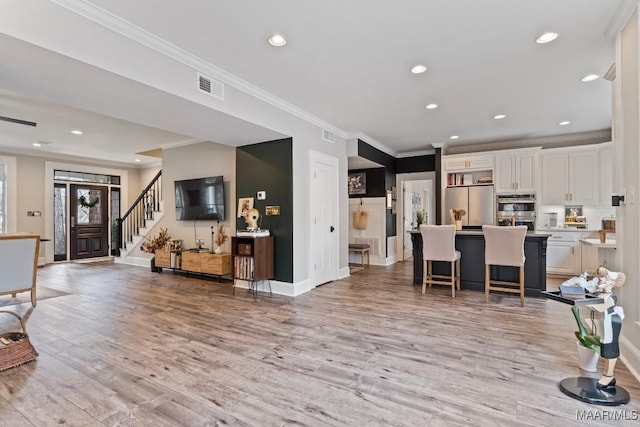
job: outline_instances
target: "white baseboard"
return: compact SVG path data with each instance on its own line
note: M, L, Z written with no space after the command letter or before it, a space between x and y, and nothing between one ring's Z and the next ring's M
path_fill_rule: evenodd
M340 269L338 273L338 280L343 279L350 276L350 269L349 267L345 267L345 268Z
M293 297L303 294L312 290L309 280L305 280L300 282L294 283L282 282L274 280L262 281L257 284L258 291L263 292L269 292L269 281L271 286L271 292L275 294ZM236 280L235 286L238 288L249 289L249 282L241 280Z
M130 257L114 257L114 262L116 263L130 265L150 268L151 258L134 257L128 256Z
M622 336L619 341L621 354L621 359L624 363L627 368L636 379L640 383L640 349L636 348L626 337Z

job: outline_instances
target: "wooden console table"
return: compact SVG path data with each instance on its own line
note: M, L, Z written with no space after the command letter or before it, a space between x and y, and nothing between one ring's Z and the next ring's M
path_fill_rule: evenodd
M195 273L213 275L218 276L221 282L221 277L232 273L231 262L231 254L217 254L208 252L208 250L195 251L185 250L156 250L155 255L156 258L155 263L156 267L165 268L170 268L176 271L182 271L186 273L188 278L189 273Z

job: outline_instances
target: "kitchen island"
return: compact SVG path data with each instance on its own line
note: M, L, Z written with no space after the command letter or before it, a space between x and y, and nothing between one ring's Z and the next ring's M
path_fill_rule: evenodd
M456 234L455 249L461 252L461 277L460 281L461 289L484 291L485 272L484 255L485 247L484 236L481 230L458 230ZM525 255L525 296L541 297L541 292L546 290L546 260L547 240L550 235L545 233L527 232L524 249ZM410 231L413 245L413 284L421 285L423 278L422 235L418 230ZM505 281L518 281L518 271L517 267L499 266L492 266L492 278ZM450 263L433 261L434 274L450 275Z

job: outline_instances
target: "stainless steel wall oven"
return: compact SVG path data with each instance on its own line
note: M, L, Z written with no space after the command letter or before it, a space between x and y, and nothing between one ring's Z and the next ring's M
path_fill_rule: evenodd
M530 231L535 230L536 210L536 199L535 194L522 194L502 195L497 195L496 202L496 211L497 213L496 224L501 226L518 225L526 225Z

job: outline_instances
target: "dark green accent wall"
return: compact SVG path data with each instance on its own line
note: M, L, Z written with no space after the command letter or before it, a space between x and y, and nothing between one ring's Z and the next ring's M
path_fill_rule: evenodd
M404 173L425 172L436 171L436 155L422 155L420 156L397 158L396 171L397 174Z
M275 280L284 282L293 283L293 179L292 138L288 138L236 148L236 198L249 197L254 197L254 207L260 211L261 217L261 228L268 229L274 237L275 253ZM280 216L265 216L265 206L280 206ZM243 218L236 218L236 229L243 229L247 227ZM266 200L257 200L257 191L266 191Z

